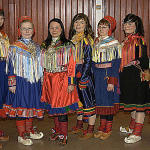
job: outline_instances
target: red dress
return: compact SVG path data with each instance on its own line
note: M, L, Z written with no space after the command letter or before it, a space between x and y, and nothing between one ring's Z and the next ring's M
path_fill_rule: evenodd
M44 78L42 90L42 94L41 101L45 103L45 107L48 111L49 115L53 116L56 115L62 115L70 113L75 111L79 109L78 104L79 99L78 96L76 88L74 86L74 90L70 93L69 94L67 90L69 85L74 84L75 70L75 63L72 45L67 44L63 45L58 40L57 44L52 46L52 45L48 47L48 50L43 53L44 62L43 63L45 69L44 74Z

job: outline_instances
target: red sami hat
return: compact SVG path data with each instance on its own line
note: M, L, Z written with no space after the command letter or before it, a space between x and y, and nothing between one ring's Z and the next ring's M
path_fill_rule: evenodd
M21 23L26 20L31 23L33 24L32 19L30 16L21 16L18 20L18 37L21 37L20 26ZM35 34L35 28L33 26L33 30Z
M111 36L113 31L115 30L116 26L116 22L115 18L114 18L110 16L105 16L104 19L108 21L110 24L110 29L108 33L109 36Z

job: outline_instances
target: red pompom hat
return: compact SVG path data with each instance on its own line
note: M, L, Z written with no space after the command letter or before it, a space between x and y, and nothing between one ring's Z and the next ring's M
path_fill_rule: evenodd
M18 37L21 37L20 26L21 23L26 20L31 23L33 24L31 17L29 16L21 16L18 20ZM34 35L35 31L34 25L33 25L33 29L34 33L33 33Z
M110 24L110 29L108 33L109 36L111 36L113 31L115 30L116 26L116 22L115 18L114 18L110 16L105 16L104 19L108 21Z

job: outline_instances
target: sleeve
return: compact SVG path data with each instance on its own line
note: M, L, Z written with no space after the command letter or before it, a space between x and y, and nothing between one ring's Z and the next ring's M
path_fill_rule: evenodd
M141 46L140 44L140 46L136 46L135 53L136 62L137 60L141 63L139 64L143 71L144 70L149 68L149 59L147 53L147 46L145 44L144 40L140 39ZM139 57L139 51L141 48L141 57Z
M8 56L8 86L11 87L16 86L16 75L14 73L14 65L13 64L15 63L13 63L15 60L15 56L13 51L16 49L14 47L10 47L10 50Z
M67 70L68 72L68 85L74 85L75 83L75 62L74 55L72 47L70 50L70 54L71 54L68 66Z
M111 62L111 66L108 70L107 68L107 75L108 77L107 82L108 84L112 84L116 86L117 86L119 81L118 82L119 78L119 71L121 59L116 59Z
M92 57L92 49L91 45L88 44L87 46L85 43L84 47L84 51L83 49L84 55L84 62L82 68L82 75L79 82L79 87L82 88L86 88L87 84L89 81L89 77L91 73L91 69Z

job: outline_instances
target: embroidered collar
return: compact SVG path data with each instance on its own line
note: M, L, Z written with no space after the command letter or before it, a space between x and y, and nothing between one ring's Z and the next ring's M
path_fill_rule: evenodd
M100 41L100 44L104 44L109 42L115 39L111 36L108 36L106 37Z
M140 36L137 34L131 34L127 36L124 42L125 43L129 43L135 39L142 38L142 36Z
M22 37L20 40L22 42L27 45L31 42L32 43L33 43L32 39L26 39Z
M75 44L79 43L83 38L84 40L85 35L84 32L80 32L82 33L75 34L72 38L72 42Z

